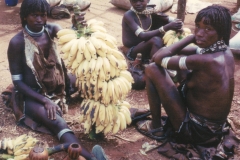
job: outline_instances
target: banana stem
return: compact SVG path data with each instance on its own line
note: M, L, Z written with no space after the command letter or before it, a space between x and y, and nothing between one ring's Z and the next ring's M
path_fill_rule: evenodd
M51 155L58 152L65 151L67 150L70 144L61 144L59 145L47 148L48 154L49 155Z
M6 160L10 158L14 158L14 156L12 155L4 154L0 154L0 160Z
M80 8L76 3L73 7L74 12L75 16L75 18L77 25L77 30L78 34L83 35L85 34L85 29L86 29L84 25L83 25L77 20L76 16L80 14L81 12Z

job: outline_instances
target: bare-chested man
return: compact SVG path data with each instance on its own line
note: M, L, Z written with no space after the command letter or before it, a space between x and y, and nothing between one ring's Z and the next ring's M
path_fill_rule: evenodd
M25 116L19 117L18 121L27 122L24 120L28 117L47 128L52 134L57 136L60 142L69 144L74 143L80 143L79 139L75 136L73 132L68 126L66 122L62 117L62 112L60 106L65 105L65 79L67 75L65 74L63 64L57 52L54 40L56 34L61 28L59 25L51 23L47 23L47 14L49 11L49 4L44 0L23 0L20 10L20 14L23 30L18 33L10 40L8 51L8 59L13 82L15 88L24 98L24 112ZM105 160L104 153L101 147L97 146L94 151L98 150L97 156L89 152L82 146L82 150L81 155L87 159L95 159L98 155L97 159ZM77 18L81 23L85 23L83 15L79 15Z
M195 30L194 35L189 36L177 43L159 50L155 53L152 59L155 63L151 63L146 69L146 85L149 103L152 116L152 120L140 121L137 125L140 132L154 139L161 140L166 138L165 129L161 122L161 105L163 107L173 128L175 141L179 143L205 144L205 147L218 144L223 136L229 133L226 123L227 117L230 111L234 88L234 58L229 48L228 48L231 30L231 17L228 9L218 5L213 5L201 10L198 14L195 20ZM190 70L186 78L182 83L178 89L167 73L165 69L180 70ZM229 153L233 153L232 141L229 140L227 145L224 149L229 149ZM218 152L208 152L205 150L201 152L201 156L207 155L211 156ZM199 47L187 46L193 42ZM162 148L161 153L167 153L167 149ZM178 146L174 147L177 151ZM167 156L173 156L173 154Z
M147 4L150 0L130 0L132 8L124 14L122 21L122 41L124 46L130 48L126 56L127 56L129 60L135 60L137 53L142 53L143 60L151 59L154 53L163 46L162 38L165 32L169 30L180 30L183 24L181 20L177 19L174 20L173 18L166 15L162 13L155 13L155 10L151 8L147 8Z

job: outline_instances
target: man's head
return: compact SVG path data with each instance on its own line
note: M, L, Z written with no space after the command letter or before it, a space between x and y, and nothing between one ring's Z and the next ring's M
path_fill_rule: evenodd
M46 0L24 0L22 3L20 10L20 15L22 26L24 27L27 23L26 19L28 15L32 13L39 12L48 14L50 10L50 7Z
M230 37L232 24L231 21L231 17L230 13L228 9L222 6L218 5L212 5L201 10L197 15L195 21L196 24L202 21L203 19L203 23L206 25L209 25L213 27L216 30L218 37L219 40L224 40L224 41L228 46Z
M150 0L130 0L130 2L132 6L136 11L140 12L146 9L147 5Z

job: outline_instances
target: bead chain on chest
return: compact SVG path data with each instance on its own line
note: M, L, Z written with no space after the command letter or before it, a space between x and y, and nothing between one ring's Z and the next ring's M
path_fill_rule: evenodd
M150 24L150 25L146 30L144 29L140 18L136 12L135 13L139 21L140 25L141 28L145 30L143 31L147 31L151 29L152 25L152 18L151 14L149 14L151 23Z

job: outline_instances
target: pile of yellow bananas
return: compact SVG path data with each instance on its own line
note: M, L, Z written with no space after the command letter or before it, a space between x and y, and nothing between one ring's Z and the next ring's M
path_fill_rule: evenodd
M191 34L191 30L188 28L183 28L183 31L181 32L177 32L173 30L171 30L167 31L163 37L163 41L166 46L169 46L177 42Z
M129 109L124 108L123 102L130 90L134 81L129 71L127 71L128 67L127 62L123 54L118 49L116 40L113 36L109 35L104 27L104 23L91 18L87 23L88 34L79 37L76 31L69 29L62 29L57 33L58 41L61 46L61 51L63 54L62 58L66 61L66 67L77 77L76 84L80 93L81 97L85 99L80 106L81 111L81 122L84 122L84 127L85 133L89 133L91 131L92 125L96 125L96 133L103 132L106 134L109 132L116 133L119 129L114 129L114 124L120 125L119 121L125 121L125 127L119 127L121 129L126 128L126 125L131 123L131 119ZM123 116L121 111L122 111L124 110Z
M0 149L5 150L7 150L7 152L9 155L13 155L15 157L12 159L17 160L27 160L30 152L31 150L35 145L38 141L37 139L32 137L25 134L24 134L14 139L6 138L1 141L0 139Z

